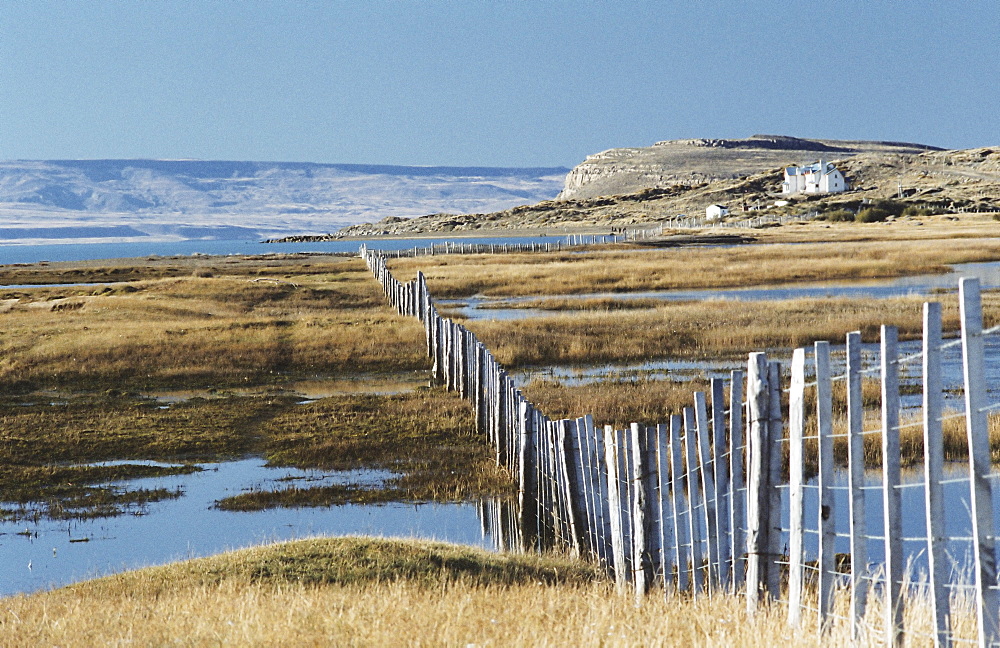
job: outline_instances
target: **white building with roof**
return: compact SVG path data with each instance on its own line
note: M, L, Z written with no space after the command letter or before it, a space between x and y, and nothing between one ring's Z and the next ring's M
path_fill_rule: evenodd
M729 213L727 206L716 204L706 207L706 219L709 221L720 220Z
M782 187L782 194L807 193L827 193L842 192L847 189L847 184L841 172L832 164L821 159L813 164L799 167L795 166L786 167L784 171L784 181Z

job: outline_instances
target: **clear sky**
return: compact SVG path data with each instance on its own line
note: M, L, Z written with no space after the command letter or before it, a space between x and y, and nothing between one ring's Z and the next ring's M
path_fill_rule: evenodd
M996 0L930 0L630 2L626 1L512 0L205 1L7 0L0 6L0 159L113 158L185 158L421 165L572 166L589 154L613 147L649 145L658 140L694 137L740 137L762 132L825 138L915 141L954 149L1000 144L1000 3Z

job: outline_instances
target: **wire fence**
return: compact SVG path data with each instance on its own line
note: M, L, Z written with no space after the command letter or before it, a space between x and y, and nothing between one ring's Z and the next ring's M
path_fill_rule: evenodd
M860 332L847 333L841 373L833 374L829 342L794 350L788 379L766 353L750 353L746 371L733 371L728 380L712 379L708 393L694 392L691 405L658 426L634 423L626 430L595 426L592 416L552 421L524 397L487 348L466 327L438 315L421 272L412 282L400 283L387 268L383 253L362 248L361 254L397 311L423 321L434 380L468 399L474 405L477 427L495 448L497 463L510 471L518 485L518 501L484 506L483 521L505 548L531 552L561 548L604 565L619 588L640 598L657 589L665 595L709 596L722 590L745 596L750 613L771 599L785 602L791 626L811 621L821 633L834 622L850 623L856 640L882 636L892 646L917 638L936 644L1000 645L993 488L989 419L999 408L989 402L984 364L986 342L998 329L983 330L978 280L960 280L961 329L959 340L943 342L940 304L925 303L921 352L901 355L896 327L882 326L877 364L866 366ZM955 402L956 387L942 383L942 355L961 345L961 404ZM919 414L901 407L901 368L921 385ZM930 633L906 626L907 608L919 602L930 610ZM879 380L878 406L864 404L862 379ZM956 624L960 614L973 615L975 624Z

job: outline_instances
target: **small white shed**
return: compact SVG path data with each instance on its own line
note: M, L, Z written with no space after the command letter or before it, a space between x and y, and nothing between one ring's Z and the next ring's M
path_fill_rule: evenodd
M706 219L709 221L713 221L720 220L729 213L727 206L716 204L706 207Z

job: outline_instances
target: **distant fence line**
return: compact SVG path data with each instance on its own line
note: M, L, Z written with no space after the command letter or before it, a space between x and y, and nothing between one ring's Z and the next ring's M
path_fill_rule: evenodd
M447 241L447 242L396 250L372 250L372 252L387 258L408 258L422 256L435 256L441 254L507 254L519 252L546 252L561 251L568 244L561 240L541 243L536 242L524 243L472 243Z
M666 230L685 229L754 229L774 225L783 225L788 223L814 220L820 213L815 211L805 214L789 216L769 215L753 216L739 220L727 220L709 219L704 216L685 216L681 215L669 218L652 227L629 227L624 230L624 240L644 240L656 238L663 235Z
M934 645L952 645L951 604L956 595L974 603L979 646L998 644L1000 601L997 578L988 419L984 362L984 333L978 280L963 278L960 284L965 411L968 451L969 537L948 537L944 529L943 486L957 481L944 475L942 349L957 342L942 343L940 304L925 303L923 353L900 359L896 327L882 326L878 372L881 388L880 427L866 431L861 379L874 371L862 367L860 332L846 335L846 373L832 377L828 341L793 351L787 413L782 408L781 366L762 353L750 353L746 372L733 370L729 380L711 379L709 394L694 392L692 405L660 425L631 424L628 430L596 427L591 416L552 421L526 399L488 349L467 328L438 315L422 273L408 283L398 282L388 269L383 252L362 248L361 254L397 312L422 320L434 379L473 404L476 423L518 485L518 500L484 512L484 524L500 534L500 547L541 552L560 547L604 565L620 588L644 597L653 587L702 597L716 591L742 592L752 613L766 599L786 599L789 625L797 625L810 613L824 629L836 616L833 605L835 591L846 589L855 639L882 635L887 644L899 645L904 637L903 612L908 593L926 592L934 621ZM925 535L903 536L900 506L900 481L900 429L899 408L899 370L915 360L922 360L924 469ZM881 435L882 530L867 529L864 436ZM916 580L904 564L903 543L923 543L928 565L925 577ZM963 566L948 554L948 542L966 543L971 555L967 584L960 581ZM833 384L846 381L846 420L833 420ZM876 592L884 610L879 628L867 624L868 593ZM816 446L817 483L805 480L806 445ZM847 442L847 471L834 465L834 439ZM834 550L837 538L848 541L847 561ZM883 558L868 560L876 543L881 543ZM848 485L836 486L835 475L845 472ZM838 505L835 491L846 493L847 507ZM808 521L805 515L807 497L816 510ZM807 384L807 363L813 367L814 380ZM807 435L807 413L814 429Z

